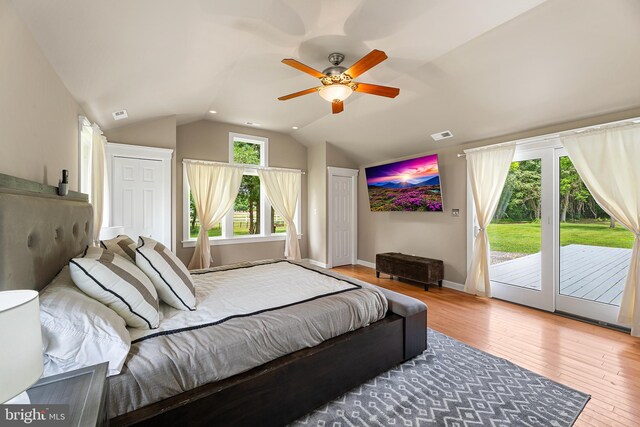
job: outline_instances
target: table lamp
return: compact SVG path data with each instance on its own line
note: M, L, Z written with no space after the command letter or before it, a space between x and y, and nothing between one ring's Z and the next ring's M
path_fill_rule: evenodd
M43 371L43 357L38 292L31 290L0 291L0 403L11 404L30 404L26 390L39 379Z

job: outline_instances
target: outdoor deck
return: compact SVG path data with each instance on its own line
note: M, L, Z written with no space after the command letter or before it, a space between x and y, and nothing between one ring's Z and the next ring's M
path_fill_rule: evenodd
M632 251L628 249L581 245L572 244L561 248L560 267L560 294L604 303L619 306ZM502 283L534 289L540 289L540 252L490 266L492 282Z

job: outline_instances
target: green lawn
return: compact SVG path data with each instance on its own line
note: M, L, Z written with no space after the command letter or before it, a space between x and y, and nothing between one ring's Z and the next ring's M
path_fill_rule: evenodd
M595 223L560 223L560 242L561 246L576 244L622 248L632 248L634 238L633 234L620 225L613 229L609 228L609 222L599 222ZM540 251L540 239L541 225L537 223L502 223L498 224L492 223L487 230L489 235L491 250L502 252L511 252L531 254Z

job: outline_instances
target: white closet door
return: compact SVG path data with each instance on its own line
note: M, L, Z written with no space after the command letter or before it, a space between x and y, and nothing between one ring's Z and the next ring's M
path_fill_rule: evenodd
M164 169L161 161L123 157L115 156L113 160L113 184L112 223L124 226L124 233L137 241L139 236L151 237L167 245L170 243L166 241L163 210L165 193L163 186L164 179L163 175Z
M352 177L340 176L334 176L330 178L331 192L331 226L330 231L332 239L331 240L332 266L336 266L352 264L355 254L354 255L355 246L353 240L353 229L355 225L353 222L353 181Z

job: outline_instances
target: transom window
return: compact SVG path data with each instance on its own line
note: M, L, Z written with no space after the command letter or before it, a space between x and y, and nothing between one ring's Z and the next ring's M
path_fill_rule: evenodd
M231 243L258 240L278 240L284 237L286 230L286 225L284 219L274 211L262 187L256 168L268 168L268 138L233 133L229 133L229 163L246 165L238 194L233 207L227 214L223 220L208 232L211 243ZM184 242L185 246L191 246L197 238L200 227L185 170L183 177L185 192L185 209ZM300 229L300 201L295 220L297 228Z

